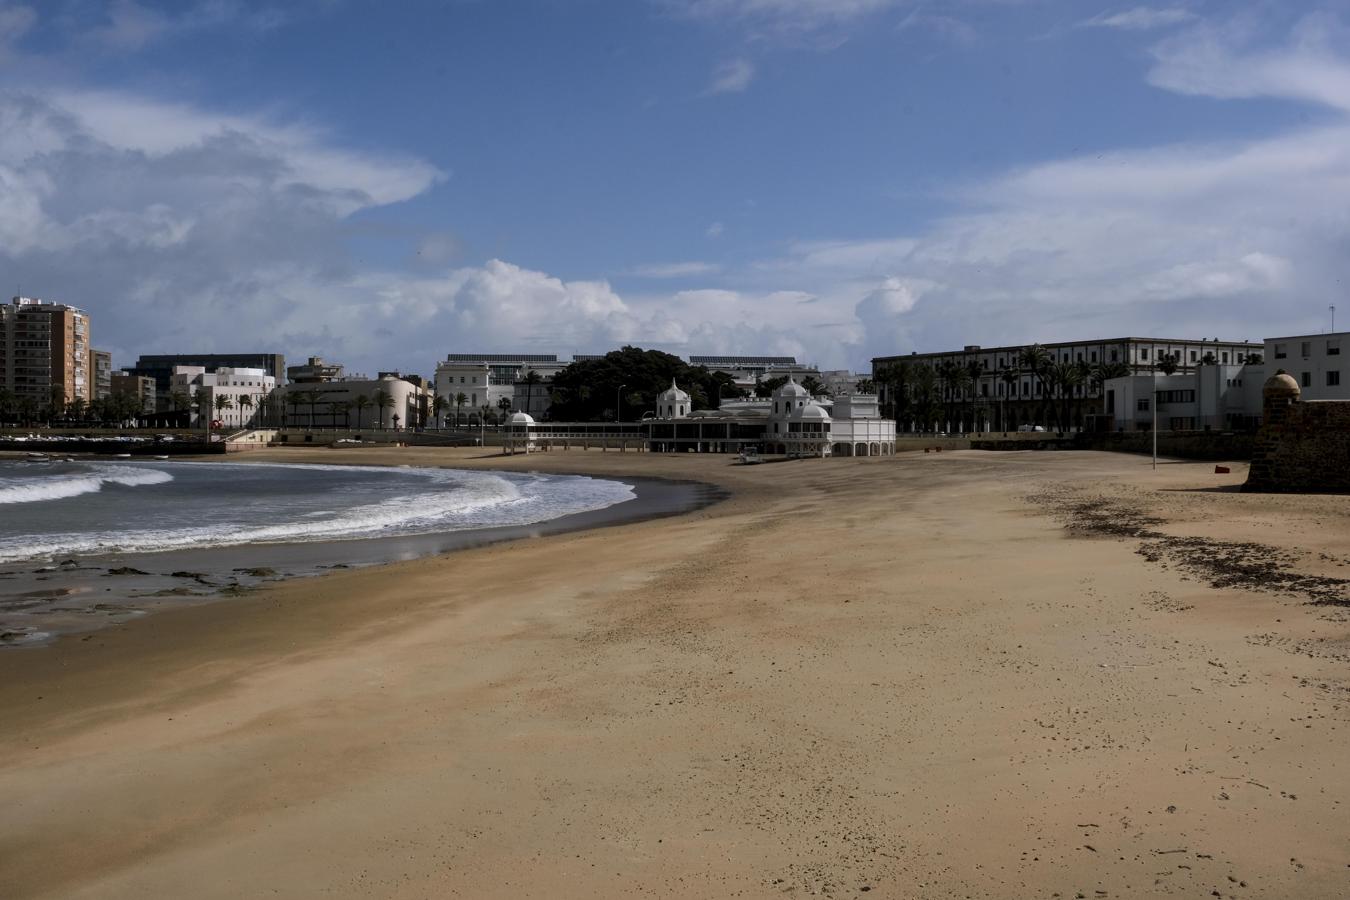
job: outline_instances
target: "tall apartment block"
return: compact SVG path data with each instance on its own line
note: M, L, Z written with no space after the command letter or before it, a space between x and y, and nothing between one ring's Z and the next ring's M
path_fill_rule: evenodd
M0 305L0 389L11 391L19 401L31 400L43 408L55 402L69 403L77 399L87 402L94 398L94 378L89 317L82 309L36 298L14 297L9 305Z

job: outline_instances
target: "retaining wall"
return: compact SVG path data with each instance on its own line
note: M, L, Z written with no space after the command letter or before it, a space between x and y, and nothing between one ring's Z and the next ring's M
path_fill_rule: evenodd
M1257 434L1249 475L1244 491L1305 493L1350 492L1350 401L1304 401L1267 409L1265 423Z

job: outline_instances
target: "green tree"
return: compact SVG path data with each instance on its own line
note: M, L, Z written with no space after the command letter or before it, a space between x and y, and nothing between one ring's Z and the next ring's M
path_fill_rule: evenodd
M0 388L0 417L7 418L18 412L18 399L16 394L11 390L7 388Z
M534 388L544 380L535 370L531 369L526 374L522 380L526 387L526 397L525 410L528 414L532 407L532 397Z
M1175 374L1180 367L1180 355L1175 353L1164 354L1158 358L1157 369L1167 376Z
M380 425L381 428L387 428L384 412L384 410L393 405L393 399L389 392L381 389L375 392L373 397L374 405L379 409Z
M225 418L220 414L225 411L234 408L234 402L229 396L222 394L216 394L214 397L214 409L217 414L216 418L223 420Z
M785 375L760 380L756 384L754 391L756 396L760 398L770 398L780 388L788 382L790 376Z
M239 422L240 428L244 426L247 421L251 424L252 415L252 411L255 405L253 395L245 393L240 395L238 399L239 413Z
M461 411L463 406L468 402L469 398L465 393L459 392L454 397L456 410L455 421L456 428L460 425Z
M431 405L431 409L432 413L435 418L437 428L443 428L443 417L444 413L449 406L449 402L444 395L437 394L433 399Z
M1200 364L1204 366L1212 366L1217 365L1217 360L1214 353L1212 351L1208 351L1201 357Z
M304 402L308 405L310 410L309 421L309 427L312 431L315 427L316 416L315 415L317 406L322 400L322 393L314 388L303 392L303 396Z
M363 426L363 420L364 410L371 405L371 399L364 395L358 395L353 399L353 404L357 412L357 427L359 431Z
M1008 402L1015 399L1014 390L1020 379L1019 371L1011 366L1005 366L999 373L999 378L1005 386L1003 396L1002 430L1006 433L1010 430L1008 419Z
M499 416L499 420L504 422L512 406L511 398L505 397L501 397L497 402L497 406L500 411Z
M291 420L289 424L298 428L299 424L298 409L305 401L305 397L303 392L299 391L291 391L287 394L285 402L291 406Z
M673 380L691 396L691 409L714 408L719 402L719 394L735 382L701 366L691 366L680 358L663 352L627 346L595 359L574 361L554 375L552 385L556 398L550 413L551 419L567 421L599 421L612 419L616 411L611 405L622 385L624 392L622 400L624 409L641 410L654 409L657 396L668 388Z
M809 396L814 397L825 395L827 392L825 386L819 379L812 375L808 375L803 377L800 383L802 388L807 391Z
M1023 349L1018 356L1019 367L1031 374L1036 385L1036 405L1038 409L1038 418L1047 418L1044 414L1046 404L1050 402L1048 376L1053 361L1050 352L1040 344L1033 344Z

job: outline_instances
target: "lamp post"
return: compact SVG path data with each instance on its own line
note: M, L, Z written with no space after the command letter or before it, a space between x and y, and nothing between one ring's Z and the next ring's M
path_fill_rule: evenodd
M621 395L622 391L627 385L622 383L616 390L616 416L615 421L617 426L621 418Z
M1158 431L1158 399L1159 391L1156 386L1156 380L1153 391L1152 404L1153 408L1152 445L1152 468L1156 471L1157 463Z

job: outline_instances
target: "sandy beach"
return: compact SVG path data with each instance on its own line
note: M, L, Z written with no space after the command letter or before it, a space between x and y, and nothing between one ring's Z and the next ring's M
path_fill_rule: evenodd
M678 517L503 543L388 566L287 582L218 603L172 610L42 648L0 653L0 893L7 897L925 897L1336 897L1350 895L1350 590L1350 499L1238 494L1246 467L1216 476L1213 465L1094 453L950 453L733 466L727 457L574 452L500 458L465 450L266 451L250 458L492 467L700 480L731 491L728 501Z

